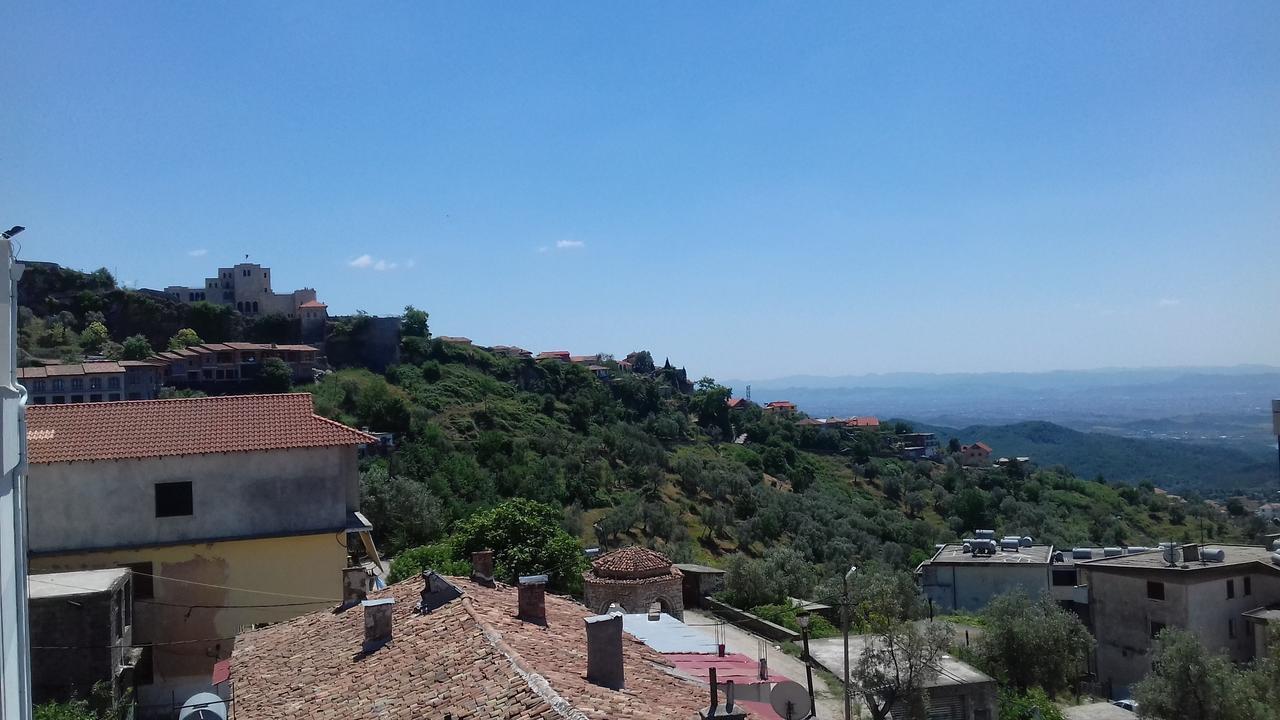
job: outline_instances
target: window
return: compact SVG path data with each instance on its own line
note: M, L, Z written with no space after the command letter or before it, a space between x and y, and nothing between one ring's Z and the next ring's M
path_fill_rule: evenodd
M46 404L47 400L44 396L34 398L34 404L38 405L42 405Z
M52 381L52 390L56 392L64 390L64 381L60 379L56 379Z
M96 393L89 396L89 402L102 402L104 396L100 393Z
M89 378L89 389L94 390L101 389L101 378L95 378Z
M1243 592L1244 596L1249 596L1252 594L1251 579L1250 575L1243 578Z
M1245 624L1246 632L1246 636L1251 638L1254 637L1254 626L1252 622L1246 621Z
M129 392L127 396L129 400L133 401L134 400L141 400L142 398L141 393L137 392Z
M112 377L108 379L108 389L120 389L121 383L119 377Z
M71 391L84 390L84 382L82 378L75 378L71 380Z
M1164 623L1154 622L1154 621L1150 623L1150 638L1155 639L1159 634L1166 626Z
M188 481L157 483L155 487L155 517L177 517L193 515L192 483Z
M119 566L129 568L132 572L131 580L134 600L150 599L154 598L153 563L149 562L126 563Z
M84 403L84 395L73 395L69 397L71 403Z
M1074 569L1055 569L1052 574L1052 585L1059 586L1073 587L1076 583L1076 573Z
M44 392L46 388L46 380L37 380L33 382L34 392Z
M61 395L52 397L51 404L66 404L66 397Z
M1228 636L1231 640L1236 638L1236 632L1234 619L1228 619Z
M121 393L109 393L109 400L113 402L121 400Z
M1235 587L1233 578L1226 581L1226 595L1227 599L1231 599L1235 597Z
M1165 600L1165 590L1164 583L1153 581L1147 581L1147 595L1148 599L1157 600Z

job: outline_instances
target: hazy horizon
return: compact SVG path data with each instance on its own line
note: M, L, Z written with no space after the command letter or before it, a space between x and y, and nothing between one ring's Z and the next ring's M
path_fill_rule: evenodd
M1280 266L1280 3L1240 1L1177 7L1086 2L1067 5L905 3L892 5L712 3L687 7L350 5L327 3L209 6L160 3L16 3L0 58L9 69L0 222L25 225L22 256L84 269L106 266L131 286L193 284L246 256L272 268L277 291L314 286L333 313L393 314L409 303L430 311L433 333L584 354L649 349L702 375L743 379L898 372L1045 372L1063 368L1259 365L1280 357L1275 269Z

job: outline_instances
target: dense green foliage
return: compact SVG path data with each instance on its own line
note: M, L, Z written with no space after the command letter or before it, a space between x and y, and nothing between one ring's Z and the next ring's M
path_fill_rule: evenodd
M784 627L796 632L801 632L797 617L798 609L791 603L762 605L749 608L749 612L765 620ZM812 613L808 630L810 638L818 639L837 636L841 633L838 628L823 617Z
M479 512L458 524L451 542L456 559L468 558L475 552L488 549L494 551L494 577L513 585L518 577L528 575L547 575L550 588L574 592L581 591L582 573L586 568L586 560L576 539L566 533L559 525L560 513L553 507L524 499L512 499L490 510Z
M1237 666L1224 656L1203 646L1193 633L1171 628L1163 631L1158 635L1152 663L1152 672L1134 688L1133 698L1138 702L1140 716L1157 720L1277 720L1280 716L1280 635L1274 633L1268 638L1269 652L1249 665Z
M1082 672L1094 644L1093 638L1075 615L1063 609L1045 595L1032 601L1020 592L1000 596L994 599L983 612L985 630L979 640L974 654L981 669L999 680L1003 684L1024 693L1038 686L1052 697L1072 687Z
M1033 688L1024 693L1019 693L1012 690L1004 689L999 694L999 720L1064 720L1064 716L1061 710L1045 692L1038 688Z

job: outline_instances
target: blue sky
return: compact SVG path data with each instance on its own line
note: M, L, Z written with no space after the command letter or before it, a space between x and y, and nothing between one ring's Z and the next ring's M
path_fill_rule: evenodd
M519 3L325 3L19 2L8 6L0 52L6 107L0 122L0 222L25 224L23 255L83 268L106 266L135 286L194 283L245 255L272 268L277 291L313 285L336 312L393 313L409 302L429 310L435 333L579 353L650 348L700 374L735 377L911 371L1037 370L1110 366L1276 363L1280 346L1280 2L1249 3Z

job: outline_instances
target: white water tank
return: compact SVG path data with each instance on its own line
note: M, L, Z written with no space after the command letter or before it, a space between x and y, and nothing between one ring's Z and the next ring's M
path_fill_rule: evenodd
M1090 548L1074 548L1072 551L1072 558L1078 560L1087 560L1093 558L1093 550Z
M1106 547L1103 549L1104 557L1116 557L1121 556L1123 552L1122 548L1118 547Z
M995 531L987 529L980 529L975 531L975 538L983 540L995 540Z
M1023 536L1020 540L1020 545L1023 547L1032 547L1034 543L1033 538L1029 536Z
M1224 562L1225 558L1225 551L1220 548L1206 548L1200 551L1200 558L1205 561L1212 562Z

